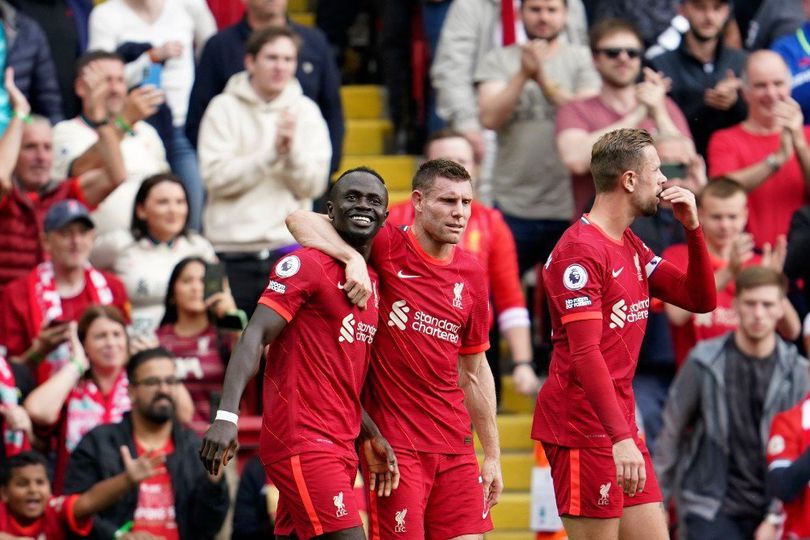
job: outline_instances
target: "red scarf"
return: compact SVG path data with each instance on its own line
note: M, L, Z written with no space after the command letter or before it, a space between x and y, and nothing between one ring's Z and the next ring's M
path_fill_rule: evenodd
M123 415L131 409L131 403L128 393L128 381L125 370L122 369L108 394L104 395L92 379L88 378L82 379L70 393L65 405L66 415L65 444L68 452L72 452L85 434L98 425L121 422Z
M34 336L38 335L42 327L59 318L63 315L61 298L56 287L53 266L50 260L39 264L29 275L28 282L30 304L29 329L29 335ZM94 305L108 305L113 303L113 294L103 274L88 264L85 269L84 283L86 288L90 292ZM62 344L48 355L38 371L38 375L43 376L40 381L46 380L63 366L70 359L70 352L68 344Z

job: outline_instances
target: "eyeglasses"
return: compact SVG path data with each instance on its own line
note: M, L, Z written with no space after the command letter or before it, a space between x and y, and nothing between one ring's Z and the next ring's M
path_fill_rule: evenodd
M630 59L636 59L640 57L642 52L639 48L634 48L610 47L608 48L604 48L596 49L596 52L604 55L611 59L617 59L623 51Z
M131 382L129 383L135 386L143 386L149 388L156 388L163 384L170 387L174 387L180 383L179 379L175 377L168 377L163 379L156 377L150 377L137 382Z

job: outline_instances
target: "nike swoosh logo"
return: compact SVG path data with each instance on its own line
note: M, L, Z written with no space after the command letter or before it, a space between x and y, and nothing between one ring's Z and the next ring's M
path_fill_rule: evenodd
M337 282L337 288L341 290L344 290L345 286L345 284L341 284L340 282Z
M404 279L420 278L422 276L416 275L412 275L404 274L401 269L397 274L398 277Z
M489 513L489 508L486 508L482 514L482 519L486 519Z
M624 268L622 267L617 270L612 270L612 274L613 278L617 278L622 272Z

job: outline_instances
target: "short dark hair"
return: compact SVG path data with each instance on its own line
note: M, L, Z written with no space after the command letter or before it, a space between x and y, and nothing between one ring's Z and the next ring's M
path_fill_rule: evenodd
M329 193L327 197L329 201L332 200L332 195L338 183L348 176L355 173L363 173L368 174L374 177L384 186L386 186L384 179L378 171L366 166L359 166L347 170L340 174L339 176L330 187Z
M163 347L156 347L137 352L130 358L126 368L126 373L130 384L138 382L135 379L135 374L139 366L156 359L168 359L174 361L174 355L167 349Z
M4 466L0 471L0 484L7 487L12 477L12 471L25 467L35 465L42 465L48 475L48 464L46 459L40 453L33 451L24 451L7 459Z
M644 147L654 146L653 138L645 129L625 128L609 132L601 137L592 147L591 160L591 170L596 192L601 193L612 191L616 186L619 178L625 171L638 169L641 165Z
M787 289L787 280L783 274L769 267L761 266L750 266L740 271L735 280L735 296L738 298L743 291L765 286L777 286L782 296L785 296Z
M246 41L245 48L246 54L256 57L264 46L269 43L274 41L279 38L284 37L289 38L293 43L297 51L300 51L301 43L301 39L299 35L291 29L287 27L281 27L272 26L264 28L258 29L252 32Z
M700 206L708 195L709 196L721 199L728 199L739 193L747 196L746 191L741 184L727 177L722 176L713 178L702 188L697 197L697 202Z
M164 300L164 314L159 326L176 323L178 319L178 313L174 290L177 282L185 268L191 263L198 263L204 266L207 264L205 260L198 256L191 256L183 259L178 262L172 270L168 283ZM213 320L213 317L209 309L209 319Z
M412 183L412 190L418 190L424 192L430 190L434 185L436 178L441 177L460 182L466 181L471 182L471 178L469 173L464 167L453 161L445 159L435 159L427 161L420 166L413 178Z
M116 52L101 50L96 49L96 50L87 51L78 58L76 62L76 78L80 77L83 69L89 64L98 60L115 60L125 64L125 60L123 56Z
M189 202L188 191L179 176L169 173L158 173L147 178L142 182L137 192L133 206L132 211L130 231L134 238L138 240L149 236L148 227L146 221L138 217L137 212L138 205L143 205L152 189L157 185L164 182L174 183L182 188L188 206ZM182 235L187 235L191 214L190 207L183 228L179 234Z
M615 34L624 32L633 34L636 37L643 48L644 41L640 32L636 26L631 22L627 20L618 18L606 18L593 25L589 32L589 40L592 53L596 54L600 41Z
M80 343L84 344L90 326L98 319L103 318L111 320L126 328L127 324L124 317L118 308L113 305L93 305L84 310L78 322L77 332Z

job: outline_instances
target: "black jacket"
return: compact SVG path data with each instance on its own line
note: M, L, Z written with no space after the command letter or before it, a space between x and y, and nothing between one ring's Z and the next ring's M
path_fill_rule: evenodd
M166 465L171 478L175 495L175 510L180 540L198 540L213 539L223 524L230 502L225 479L217 484L210 482L199 458L200 441L196 434L187 428L174 424L172 436L176 450L167 458ZM94 484L124 471L119 448L123 445L128 446L132 455L136 455L132 421L129 412L120 423L101 425L88 432L71 455L65 485L65 494L80 493L86 491ZM100 540L110 540L117 529L133 518L138 499L138 489L133 489L117 503L97 515L94 520L94 528L89 538Z
M301 85L304 95L316 102L328 126L332 148L331 170L336 172L340 163L344 133L344 121L340 90L340 78L332 50L321 31L289 21L289 26L301 39L296 77ZM201 55L190 96L185 129L188 139L196 148L201 120L210 101L223 91L231 76L244 70L245 43L252 32L244 17L239 22L218 32L206 42Z
M29 101L33 112L45 116L54 124L62 119L61 97L56 72L48 42L42 29L33 19L19 12L4 0L0 4L0 14L6 39L7 66L14 68L14 77L16 85Z

